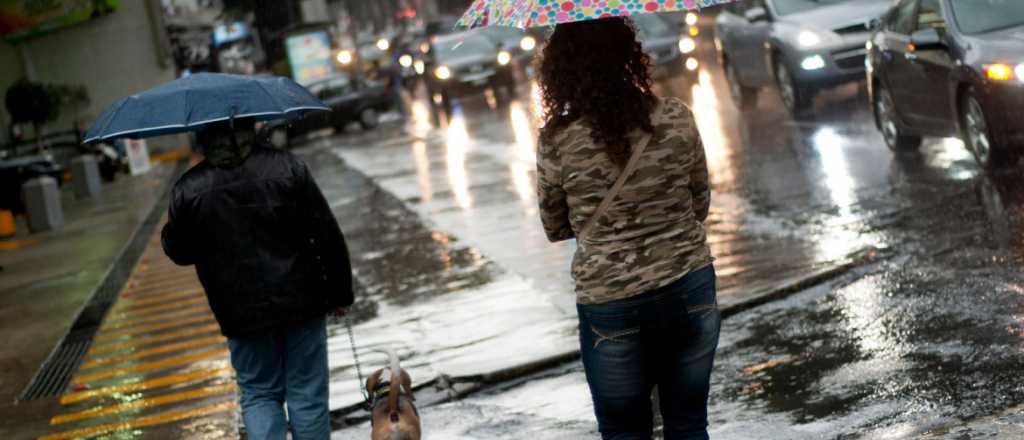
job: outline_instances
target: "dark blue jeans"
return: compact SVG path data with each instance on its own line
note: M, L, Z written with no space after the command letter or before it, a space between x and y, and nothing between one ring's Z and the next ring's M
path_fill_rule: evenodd
M228 340L232 365L236 371L236 379L241 392L241 405L248 438L254 440L285 440L290 423L293 440L326 440L330 438L330 425L328 411L328 371L326 341L326 322L324 316L297 325L268 331L263 334ZM283 406L286 402L288 413L287 420Z
M600 431L604 440L650 439L653 431L651 391L657 386L666 440L707 439L707 406L714 355L717 348L721 321L716 299L716 277L712 265L688 274L670 285L634 297L602 304L578 305L582 359L593 400Z

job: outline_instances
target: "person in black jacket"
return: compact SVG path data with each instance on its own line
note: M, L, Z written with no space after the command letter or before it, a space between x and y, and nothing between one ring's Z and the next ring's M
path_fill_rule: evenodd
M188 171L173 185L168 222L161 233L164 252L178 265L195 265L213 312L227 340L240 391L243 416L249 439L285 439L290 421L293 439L329 439L328 380L325 316L329 313L343 313L353 302L351 269L344 237L326 201L305 164L288 152L256 146L254 124L250 119L210 124L197 134L197 141L206 158ZM282 406L287 401L287 422Z

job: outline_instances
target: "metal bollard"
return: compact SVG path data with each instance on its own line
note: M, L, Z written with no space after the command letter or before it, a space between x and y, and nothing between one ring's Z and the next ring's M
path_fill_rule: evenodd
M72 175L76 198L89 198L99 196L101 189L101 181L98 164L94 155L86 154L75 158L71 161Z
M56 179L48 176L43 176L26 181L22 186L22 194L25 204L29 229L33 232L41 232L60 229L64 223L60 194Z

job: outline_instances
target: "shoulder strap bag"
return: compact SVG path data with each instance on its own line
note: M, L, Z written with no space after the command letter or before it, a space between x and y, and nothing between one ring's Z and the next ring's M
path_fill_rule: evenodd
M640 158L653 137L653 133L646 133L633 150L632 154L627 164L610 190L606 195L594 213L588 220L577 234L577 243L581 244L586 241L588 235L598 219L606 213L612 202L620 193L625 183L638 166Z

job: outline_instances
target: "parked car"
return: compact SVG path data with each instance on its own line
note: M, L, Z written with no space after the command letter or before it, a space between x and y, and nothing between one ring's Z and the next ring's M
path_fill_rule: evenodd
M731 4L716 18L717 44L719 60L726 73L732 97L740 108L750 108L755 104L759 88L776 85L787 109L794 115L802 115L811 109L815 95L824 89L864 79L866 43L870 37L871 26L889 7L891 0L753 0Z
M895 5L871 40L869 55L869 90L877 124L888 146L894 150L916 149L921 143L923 136L960 136L980 164L988 169L1014 164L1024 148L1024 67L1024 4L1014 1L994 0L902 0Z
M318 130L332 127L342 132L349 123L358 122L364 130L369 130L378 126L380 113L390 110L393 105L392 97L386 87L381 83L359 79L345 74L339 74L310 84L307 88L331 108L332 112L316 112L299 119L271 121L262 128L263 134L273 147L282 148L290 146L294 138Z
M445 111L451 111L451 99L491 89L499 100L514 96L516 86L512 63L512 54L502 49L494 41L482 34L474 32L462 32L438 37L432 39L428 67L429 74L427 83L432 101L443 106Z

